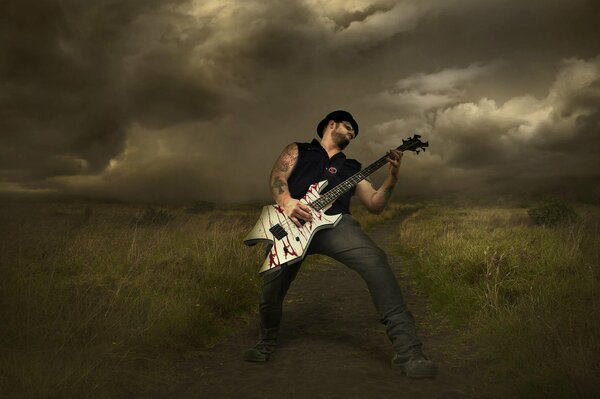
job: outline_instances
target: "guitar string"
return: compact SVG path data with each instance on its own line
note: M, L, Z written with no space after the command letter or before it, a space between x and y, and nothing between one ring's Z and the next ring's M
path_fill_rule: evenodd
M346 182L343 182L322 196L318 198L314 201L308 204L315 213L320 211L312 207L313 203L322 208L321 209L327 205L330 201L323 201L323 199L329 198L332 196L336 196L352 188L357 182L352 181L357 179L350 178L347 182L351 183L351 185L345 184ZM285 225L289 231L293 226L299 229L291 219L286 214ZM371 168L367 168L360 172L365 172ZM328 202L321 207L322 202ZM360 180L364 179L364 177L360 176L362 178ZM357 175L352 177L358 177ZM280 221L279 224L283 224ZM304 228L304 224L303 226L300 228Z
M376 170L383 166L387 161L387 155L376 161L368 167L364 169L332 189L330 191L307 205L311 206L312 211L318 212L327 205L330 204L328 200L322 207L321 204L325 198L329 199L332 197L336 197L351 189L355 185L357 184ZM287 228L286 233L294 227L298 229L305 229L306 224L299 227L286 215L286 219L284 219L284 223ZM317 203L318 201L320 209L312 208L312 205ZM398 149L402 150L400 145ZM344 183L353 183L349 185ZM280 226L283 222L279 222Z
M300 230L305 228L306 224L300 227L296 226L290 218L286 215L286 219L284 219L284 222L279 222L280 225L284 223L285 225L286 228L287 226L286 233L287 233L291 232L293 227L294 227ZM314 208L313 211L318 212Z
M321 204L325 198L329 199L350 190L353 186L357 184L367 176L384 165L387 161L387 153L385 156L376 161L372 164L332 189L312 202L307 204L311 207L312 211L320 212L311 206L312 205L318 203L318 205L321 209L328 204L325 204L322 208ZM286 227L290 228L291 219L286 215L285 223ZM293 222L293 226L297 227Z
M302 228L304 228L305 225L304 225L301 227L296 226L290 218L286 214L285 224L288 229L290 229L293 227L295 227L299 229ZM281 224L282 222L278 223ZM287 230L286 231L287 233Z
M311 207L311 205L319 203L316 205L322 208L328 204L329 201L323 201L323 199L328 199L339 194L341 194L351 189L355 185L359 182L364 179L363 175L366 174L367 176L372 173L370 169L379 169L380 166L373 168L374 166L382 161L382 158L370 166L361 171L358 175L353 176L346 181L333 188L333 189L318 198L314 201L308 204L313 211L320 212L316 209ZM292 226L298 228L293 222L286 214L285 225L289 230ZM328 202L323 206L321 207L321 202ZM344 184L346 183L353 183L351 184Z

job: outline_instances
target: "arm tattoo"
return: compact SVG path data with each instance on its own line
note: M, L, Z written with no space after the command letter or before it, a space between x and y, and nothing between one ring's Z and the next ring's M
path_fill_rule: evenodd
M284 151L280 156L276 163L275 168L276 170L281 172L286 173L292 169L295 165L297 161L298 155L298 149L296 144L291 144L286 147Z
M284 192L284 187L287 187L287 184L282 180L281 180L279 176L275 176L273 180L272 181L271 187L274 189L278 189L278 194L283 194Z
M285 148L275 163L271 173L271 184L270 184L272 193L276 196L284 194L288 190L287 179L291 173L291 170L295 167L298 157L298 148L296 144L292 143Z
M386 188L384 193L386 202L389 200L392 194L394 187L395 186L390 186Z

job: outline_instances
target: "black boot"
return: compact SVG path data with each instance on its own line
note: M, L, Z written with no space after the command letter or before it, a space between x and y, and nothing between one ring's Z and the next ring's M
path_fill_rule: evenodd
M276 340L272 339L260 339L256 345L249 349L244 352L243 359L250 362L264 362L268 361L270 356L274 351L276 344Z
M398 370L410 378L420 379L429 378L435 378L438 370L437 365L426 357L421 350L416 348L404 354L396 353L392 359L391 364L392 368Z

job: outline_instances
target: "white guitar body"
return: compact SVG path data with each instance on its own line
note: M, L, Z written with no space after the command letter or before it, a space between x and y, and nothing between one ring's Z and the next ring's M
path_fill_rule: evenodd
M320 211L312 210L313 219L301 227L297 227L280 206L276 204L263 207L260 218L243 241L247 245L254 245L259 242L272 242L273 246L259 271L261 273L278 268L284 264L292 264L301 260L305 257L307 249L315 233L322 229L336 227L343 215L327 215L323 212L330 207L325 207ZM329 183L325 180L312 185L300 202L310 204L319 199L321 190Z

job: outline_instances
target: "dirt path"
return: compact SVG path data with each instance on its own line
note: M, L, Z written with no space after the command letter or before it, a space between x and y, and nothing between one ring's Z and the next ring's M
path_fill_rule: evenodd
M257 335L257 322L253 321L238 334L202 354L188 365L196 376L194 380L164 397L173 398L345 398L466 398L475 397L472 380L474 368L465 361L456 361L462 356L449 352L447 346L451 333L429 314L426 299L414 293L401 274L400 260L393 255L389 241L402 219L398 217L373 229L369 234L388 254L392 267L399 278L407 304L417 321L419 335L424 342L424 352L438 364L440 371L436 380L411 380L392 371L389 365L392 348L379 321L365 284L357 274L339 263L325 264L317 270L301 270L291 287L286 300L279 347L270 362L263 364L247 363L242 360L242 352L255 343Z

